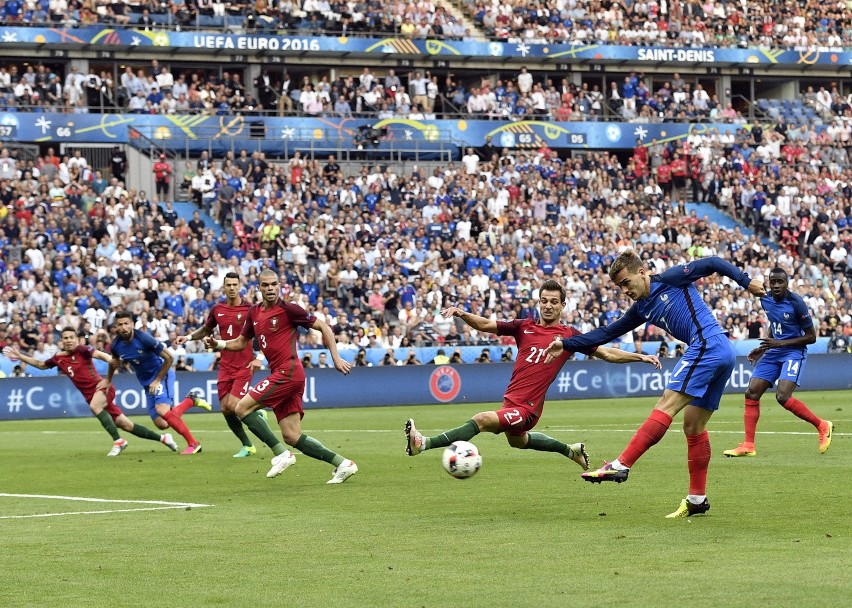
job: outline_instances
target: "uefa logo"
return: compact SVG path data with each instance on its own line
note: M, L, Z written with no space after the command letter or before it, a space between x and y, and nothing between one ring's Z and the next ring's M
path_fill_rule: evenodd
M441 402L448 402L454 399L459 395L461 388L461 378L457 371L451 366L440 366L433 371L430 377L429 384L429 388L432 395L435 399Z

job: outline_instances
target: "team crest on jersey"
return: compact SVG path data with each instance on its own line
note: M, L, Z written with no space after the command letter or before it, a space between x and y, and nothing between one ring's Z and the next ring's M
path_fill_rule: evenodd
M237 318L236 316L237 321L240 321L242 317L242 313L238 313Z
M784 317L785 319L789 319L789 313L784 313Z
M441 402L448 402L457 397L461 389L461 378L457 371L451 366L446 365L436 368L432 373L429 380L429 388L432 395L435 399Z
M277 331L278 327L278 318L276 317L272 317L270 321L271 329L273 332Z

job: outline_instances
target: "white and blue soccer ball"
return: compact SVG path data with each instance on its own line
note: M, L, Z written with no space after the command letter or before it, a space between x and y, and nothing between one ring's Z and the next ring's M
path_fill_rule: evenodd
M465 441L457 441L445 448L442 458L442 463L445 470L452 476L459 479L463 479L471 477L476 474L481 467L482 463L482 457L477 447L472 443Z

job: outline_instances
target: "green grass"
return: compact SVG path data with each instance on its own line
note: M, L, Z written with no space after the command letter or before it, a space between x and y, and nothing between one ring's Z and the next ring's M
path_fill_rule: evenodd
M439 450L411 458L404 456L402 426L410 415L427 434L456 426L485 407L470 405L308 411L304 430L359 463L362 472L341 486L326 486L332 467L305 457L276 480L265 479L270 451L244 461L231 458L238 446L219 415L201 414L185 418L204 444L204 454L181 458L161 446L130 436L131 445L119 458L105 458L111 442L94 419L0 423L0 492L203 503L213 507L0 520L0 606L78 607L407 606L759 607L848 605L852 596L852 508L849 392L799 394L814 411L835 421L837 429L831 451L819 456L815 432L765 396L759 433L757 459L724 459L721 452L741 441L741 397L729 397L711 422L710 514L688 520L664 520L687 492L685 441L677 426L636 465L627 484L591 485L580 480L578 467L560 455L513 451L500 436L475 437L485 459L482 471L471 480L454 480L441 469ZM650 409L653 400L549 402L538 429L566 441L585 441L595 464L617 456ZM143 505L0 497L0 516L137 508Z

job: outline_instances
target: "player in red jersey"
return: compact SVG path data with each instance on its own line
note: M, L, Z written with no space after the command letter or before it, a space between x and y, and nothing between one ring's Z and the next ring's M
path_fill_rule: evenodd
M297 349L298 328L319 330L337 370L345 374L350 373L350 365L339 356L333 334L329 326L297 305L285 302L279 298L280 286L278 275L270 270L264 270L258 278L263 303L250 308L247 320L239 337L226 341L206 337L205 342L210 349L238 352L244 350L253 338L257 339L263 353L267 358L270 375L251 389L237 404L236 412L246 426L277 454L272 460L272 467L266 477L275 477L296 461L294 457L274 435L265 424L261 425L260 407L271 407L276 415L284 441L307 456L328 462L335 467L330 484L342 483L359 470L355 463L330 450L315 439L302 433L301 420L304 415L301 401L305 386L305 374Z
M222 413L230 429L241 442L242 446L239 452L234 454L234 458L245 458L258 452L248 437L236 412L236 406L240 399L246 395L251 384L253 373L262 367L261 361L255 357L251 344L247 344L244 350L237 352L225 351L221 357L217 381L218 395ZM220 337L228 341L238 337L242 332L251 304L240 296L240 276L235 272L229 272L224 276L223 289L227 300L215 304L209 312L205 324L186 336L180 336L174 342L179 346L188 341L199 340L212 335L218 326Z
M559 324L566 301L565 289L555 280L547 280L541 285L539 299L540 321L528 319L499 322L466 312L455 306L449 307L441 312L443 317L456 316L478 331L513 336L517 342L518 353L501 410L480 412L461 426L432 437L425 437L417 431L413 419L409 419L405 425L406 453L412 457L426 450L447 446L456 441L469 440L481 432L504 433L511 447L561 453L576 462L586 471L590 466L583 442L567 444L539 432L531 432L542 415L546 392L565 362L574 353L564 352L554 365L545 364L545 351L556 336L569 337L580 333L576 329ZM598 346L585 354L613 363L647 362L661 368L657 357Z
M110 355L87 345L81 345L76 332L72 327L64 327L61 332L60 344L61 350L45 362L23 354L13 348L9 348L9 354L20 359L29 365L44 370L56 367L63 374L69 377L74 385L82 394L89 404L91 410L114 441L113 448L108 452L107 456L117 456L127 447L128 442L119 435L117 427L138 437L163 443L173 451L177 450L177 445L170 433L158 434L143 426L130 421L114 402L116 392L114 386L110 385L108 390L100 390L96 387L103 379L93 366L93 358L108 362L112 361Z

